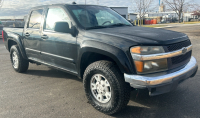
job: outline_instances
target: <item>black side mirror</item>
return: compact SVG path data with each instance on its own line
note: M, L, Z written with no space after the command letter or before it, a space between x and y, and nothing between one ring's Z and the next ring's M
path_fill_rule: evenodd
M76 37L77 36L79 32L75 26L72 26L71 31L72 29L71 33L73 37Z
M56 22L55 25L54 31L58 32L67 33L71 33L71 29L69 28L69 24L66 22Z

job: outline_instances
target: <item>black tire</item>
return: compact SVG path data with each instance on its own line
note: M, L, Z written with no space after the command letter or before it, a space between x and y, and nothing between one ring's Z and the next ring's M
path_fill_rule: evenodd
M29 61L23 58L19 50L19 47L17 45L13 45L10 50L10 57L13 69L17 72L22 73L27 71L29 66ZM14 67L13 57L13 53L15 53L17 56L16 60L17 58L18 60L18 62L17 67Z
M115 64L111 62L107 61L97 61L99 62L95 62L89 65L85 71L83 78L84 90L85 88L86 95L89 102L94 108L101 112L106 114L111 115L118 112L128 105L126 104L128 104L130 97L130 85L125 82L123 75ZM102 103L97 100L94 96L91 91L90 82L93 76L97 74L100 74L104 76L108 81L112 89L111 90L111 95L112 95L110 99L111 100L106 103Z

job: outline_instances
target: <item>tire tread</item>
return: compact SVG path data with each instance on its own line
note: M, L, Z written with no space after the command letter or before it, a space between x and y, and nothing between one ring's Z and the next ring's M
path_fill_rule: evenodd
M19 48L17 45L13 45L10 50L10 54L11 64L12 62L12 52L15 51L17 52L19 60L19 65L18 69L15 69L16 72L23 73L27 71L29 66L29 61L23 58L22 54L20 53Z
M86 76L94 69L101 69L108 72L108 73L112 75L115 80L112 81L115 81L117 87L115 87L119 89L119 97L118 103L114 103L117 104L117 107L113 108L112 107L116 106L114 105L110 108L112 109L106 109L99 106L95 104L92 104L93 107L98 110L106 114L108 114L110 115L118 112L127 106L128 103L130 98L130 85L127 84L124 79L123 75L120 71L118 67L113 63L109 61L103 61L98 61L91 64L86 68L83 78L84 78L84 86L86 89ZM89 103L93 103L88 97L90 95L86 95L88 99L89 101ZM116 99L115 101L117 101L118 98L113 98Z

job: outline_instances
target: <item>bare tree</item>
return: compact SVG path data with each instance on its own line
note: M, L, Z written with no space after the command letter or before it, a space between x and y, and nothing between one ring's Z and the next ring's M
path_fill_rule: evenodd
M3 5L3 0L0 0L0 9Z
M191 6L193 11L200 11L200 4L192 4Z
M154 0L131 0L132 3L134 7L133 8L134 11L137 12L138 12L139 20L140 20L140 24L141 26L141 22L147 12L151 11L151 6Z
M188 9L191 5L190 4L191 0L190 1L188 0L163 0L168 6L169 8L176 12L179 18L179 24L181 21L181 17L184 10Z

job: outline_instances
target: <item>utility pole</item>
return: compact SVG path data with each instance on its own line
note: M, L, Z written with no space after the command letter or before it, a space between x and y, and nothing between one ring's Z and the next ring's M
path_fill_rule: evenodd
M143 26L144 18L144 14L145 16L144 11L146 11L145 7L144 0L143 1L143 11L144 9L143 13L142 24Z
M142 11L141 4L141 0L140 1L140 22L137 24L140 24L141 27L141 15Z

